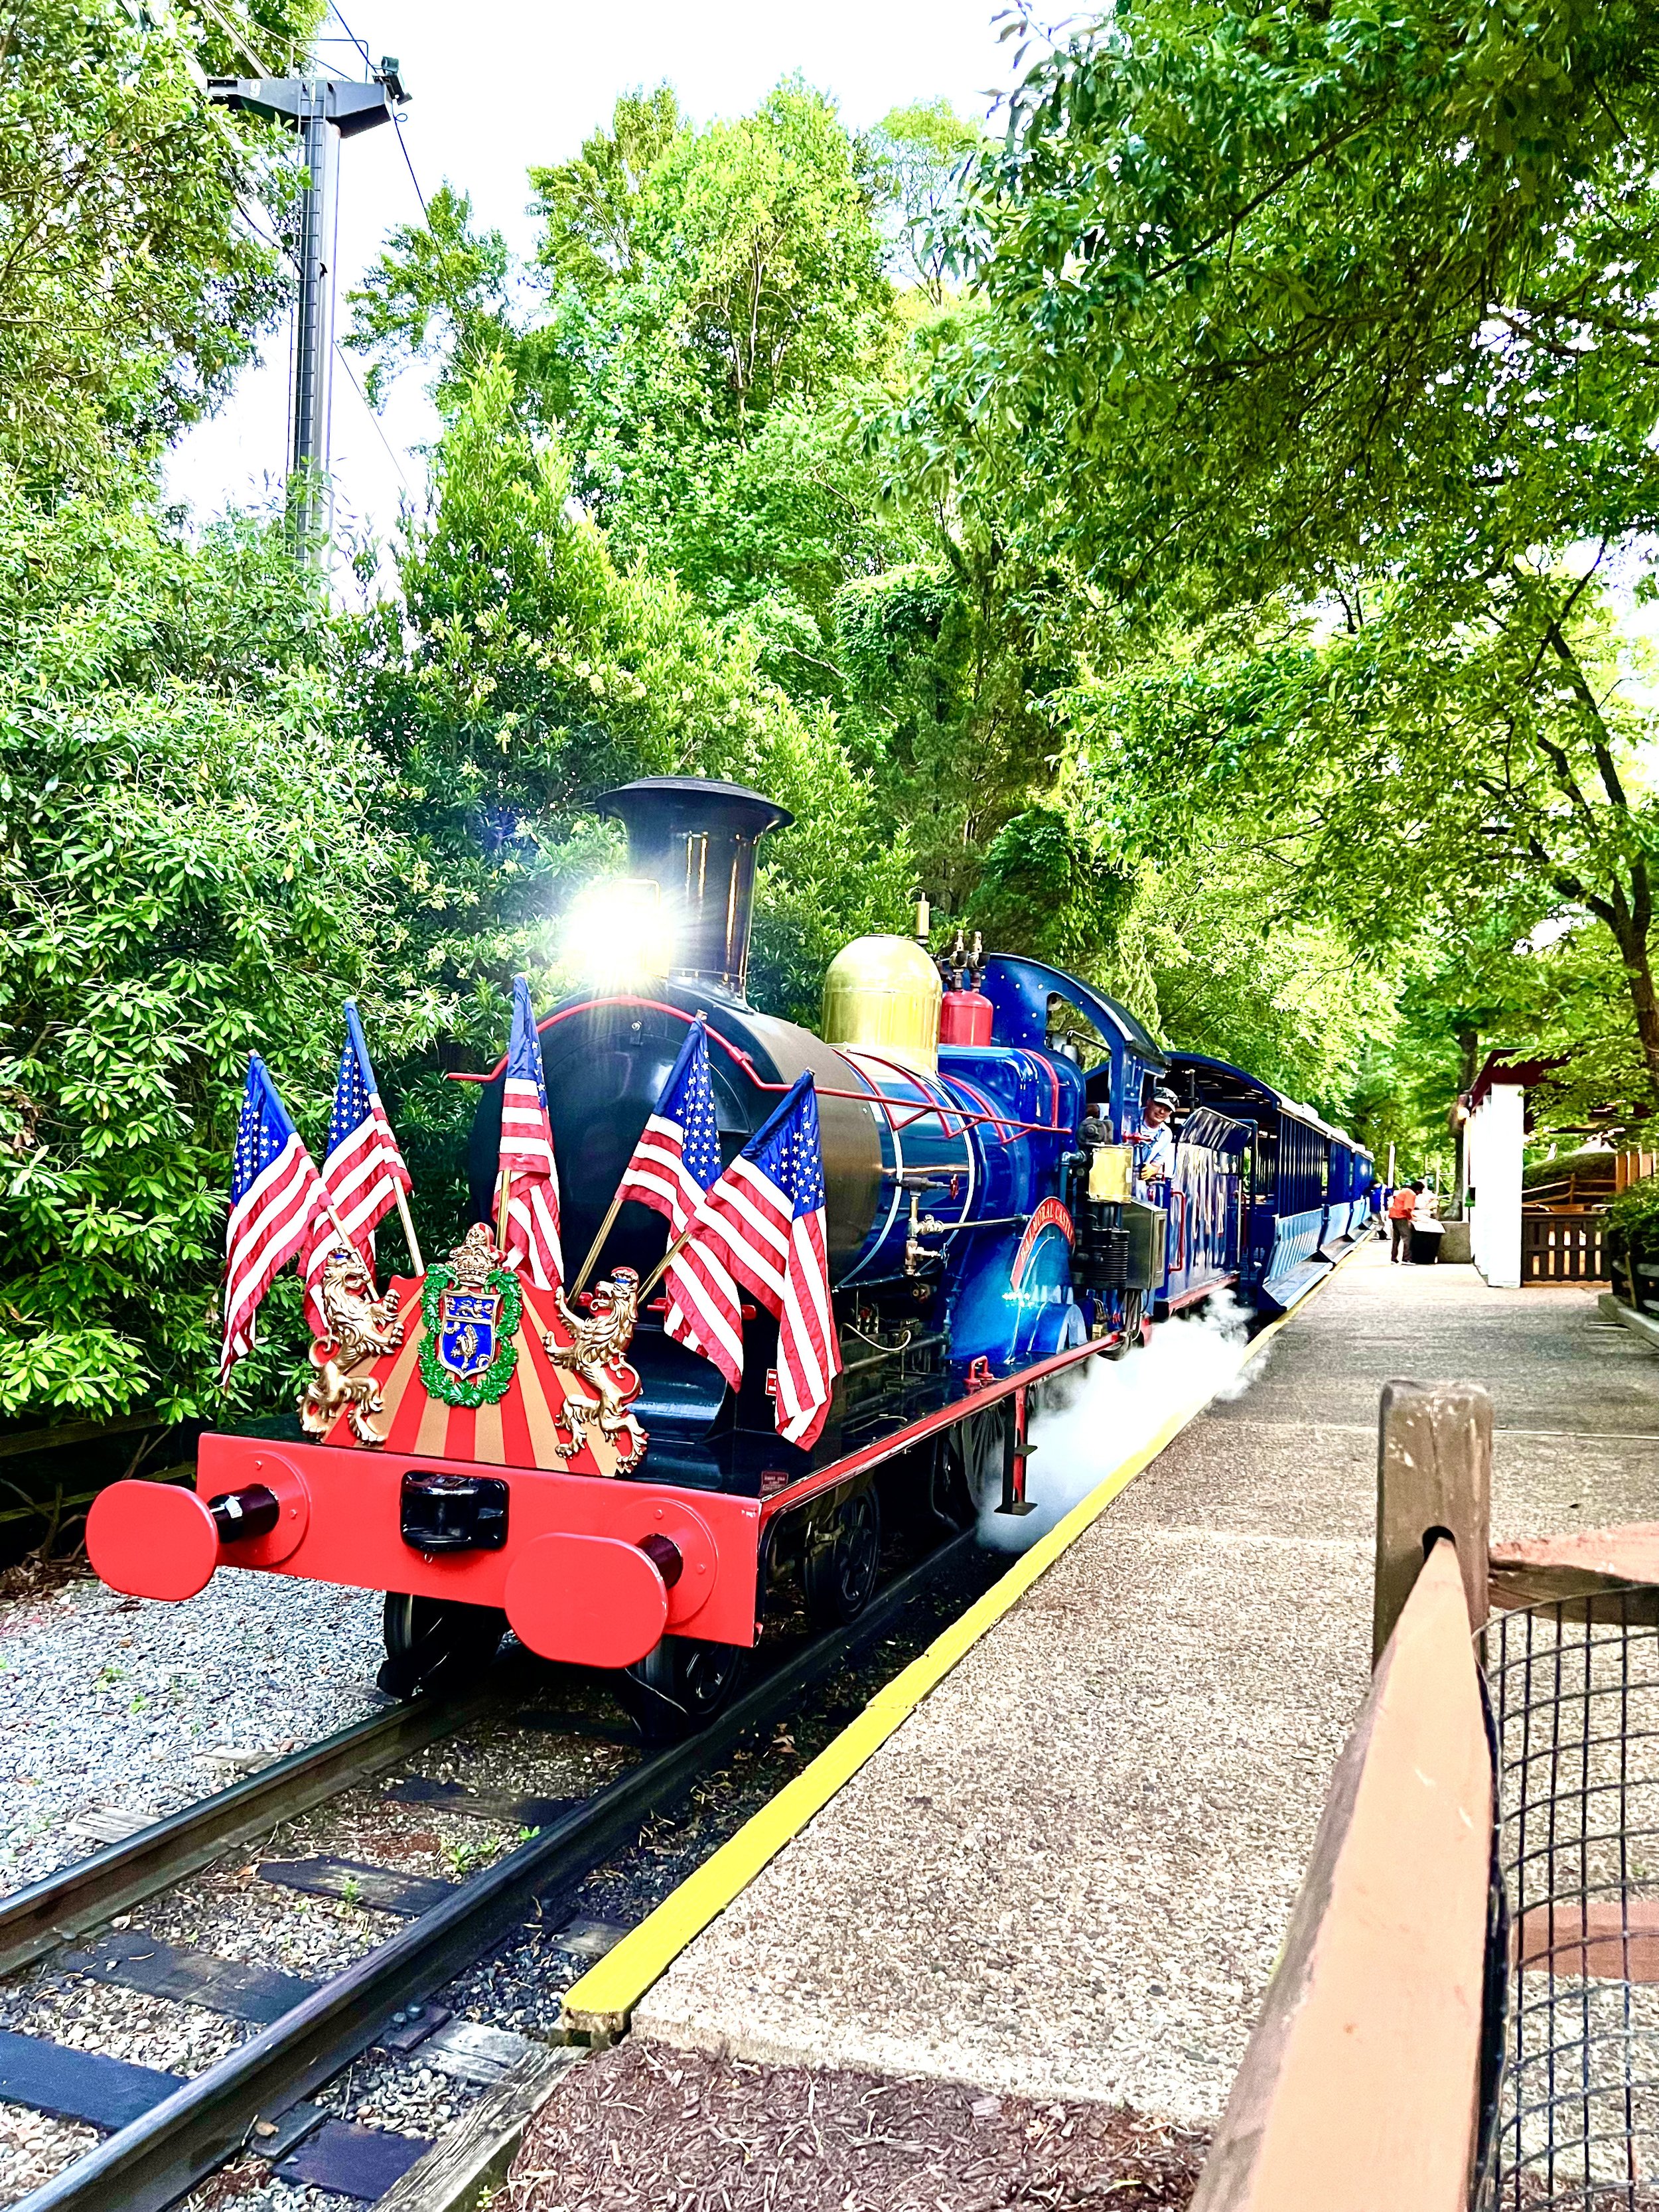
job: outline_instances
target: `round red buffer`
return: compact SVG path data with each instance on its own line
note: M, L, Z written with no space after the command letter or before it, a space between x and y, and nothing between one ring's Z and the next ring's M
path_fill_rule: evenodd
M535 1539L515 1561L506 1579L504 1600L510 1626L523 1644L545 1658L619 1668L642 1659L663 1635L668 1612L667 1593L659 1566L641 1547L612 1538L552 1532Z
M206 1503L193 1492L167 1483L125 1479L103 1490L94 1501L88 1517L86 1539L88 1559L100 1577L109 1587L130 1595L177 1601L194 1596L208 1585L221 1556L220 1538Z

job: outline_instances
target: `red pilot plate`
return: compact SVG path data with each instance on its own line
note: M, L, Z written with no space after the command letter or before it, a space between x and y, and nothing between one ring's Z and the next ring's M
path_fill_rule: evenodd
M219 1536L206 1504L192 1492L167 1483L125 1479L103 1490L94 1501L88 1517L86 1540L90 1563L106 1585L129 1595L181 1601L197 1595L210 1583L220 1557Z
M509 1623L521 1642L544 1658L606 1668L623 1668L644 1657L659 1643L666 1624L669 1599L660 1574L650 1557L637 1546L609 1537L552 1533L537 1538L523 1550L507 1573L504 1595Z

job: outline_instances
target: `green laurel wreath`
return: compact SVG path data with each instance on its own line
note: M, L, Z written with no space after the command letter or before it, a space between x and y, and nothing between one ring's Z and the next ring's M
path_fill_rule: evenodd
M471 1382L456 1376L439 1362L435 1348L440 1323L439 1299L454 1280L454 1269L440 1264L428 1271L422 1292L423 1334L418 1355L422 1381L428 1395L454 1407L475 1410L485 1404L495 1404L504 1396L516 1368L517 1351L514 1340L522 1314L522 1294L516 1275L504 1269L493 1269L485 1279L485 1287L500 1294L503 1304L496 1352L486 1369Z

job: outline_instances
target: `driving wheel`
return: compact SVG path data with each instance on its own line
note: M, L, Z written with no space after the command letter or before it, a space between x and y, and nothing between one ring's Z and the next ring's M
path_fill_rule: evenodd
M865 1609L875 1590L879 1570L881 1529L879 1503L873 1486L866 1486L845 1498L829 1522L809 1534L804 1565L804 1578L808 1613L816 1626L826 1628L849 1624Z
M422 1692L449 1694L474 1686L494 1659L507 1626L506 1613L495 1608L389 1592L385 1600L383 1633L386 1658L377 1676L378 1686L389 1694L405 1700Z
M647 1744L670 1743L694 1733L711 1722L730 1700L746 1673L750 1654L737 1645L666 1635L646 1657L612 1678L618 1695Z

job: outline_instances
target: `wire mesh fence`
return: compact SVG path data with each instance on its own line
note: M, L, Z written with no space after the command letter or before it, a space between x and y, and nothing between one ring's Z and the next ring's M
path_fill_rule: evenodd
M1480 2158L1474 2202L1488 2212L1659 2212L1659 1591L1626 1588L1501 1614L1484 1632L1484 1653L1498 1792Z

